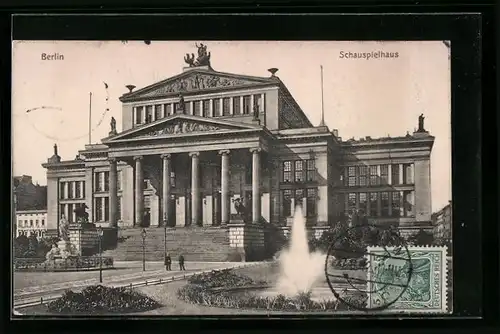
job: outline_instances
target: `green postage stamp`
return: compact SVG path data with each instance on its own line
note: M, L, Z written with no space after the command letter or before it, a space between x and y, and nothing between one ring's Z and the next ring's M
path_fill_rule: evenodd
M407 247L369 247L366 255L368 268L367 277L367 309L375 309L380 307L382 312L397 313L443 313L448 311L447 302L448 275L447 258L447 248L430 246L409 246Z

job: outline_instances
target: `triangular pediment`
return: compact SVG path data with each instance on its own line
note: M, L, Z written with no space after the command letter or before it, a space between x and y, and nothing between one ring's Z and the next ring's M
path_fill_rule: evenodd
M263 128L259 125L248 124L222 120L216 120L198 116L186 115L175 115L163 119L128 130L114 136L103 139L103 144L126 140L149 139L159 137L177 137L186 135L199 134L235 132L253 130L260 130Z
M259 85L276 83L274 79L270 78L241 75L219 72L211 70L190 70L176 76L124 95L120 99L123 102L162 97L173 95L185 94L223 89L242 87L249 87Z

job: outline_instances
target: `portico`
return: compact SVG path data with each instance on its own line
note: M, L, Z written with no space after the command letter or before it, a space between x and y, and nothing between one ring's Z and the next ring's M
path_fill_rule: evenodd
M252 223L261 222L262 192L263 188L261 154L269 154L269 142L272 138L270 133L260 126L251 124L243 125L225 121L208 121L200 117L184 115L176 115L110 138L102 141L108 146L109 172L109 217L111 226L117 226L118 194L118 183L117 162L125 163L121 170L133 169L133 196L134 226L155 225L161 226L165 223L171 226L227 225L235 213L230 202L236 198L242 198L246 208L251 211ZM148 183L144 181L148 179L154 193L153 200L158 201L158 205L145 205ZM196 142L189 140L196 133ZM143 221L149 215L150 222ZM127 210L126 203L121 210ZM246 186L249 180L250 189ZM150 136L155 137L153 143ZM174 129L172 134L168 129ZM144 211L150 209L149 213Z

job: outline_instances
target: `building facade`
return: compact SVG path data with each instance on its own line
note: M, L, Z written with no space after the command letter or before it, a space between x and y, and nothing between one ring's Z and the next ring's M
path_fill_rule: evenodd
M28 237L33 234L37 236L39 239L43 238L49 229L55 230L55 227L49 226L47 218L47 210L23 210L16 212L16 237L22 235Z
M447 240L452 241L452 204L450 200L449 204L444 207L440 210L432 214L433 232L434 238L442 240Z
M406 230L431 226L430 183L430 155L434 139L421 125L415 133L402 137L342 141L336 130L331 131L327 126L314 126L276 74L277 69L270 69L270 77L256 77L215 71L206 62L192 63L176 76L134 91L134 85L127 86L130 91L122 96L122 131L118 132L113 118L109 135L99 144L85 146L74 160L62 161L54 145L54 154L43 166L47 169L48 203L48 221L57 222L63 214L71 222L76 220L74 209L85 204L92 222L110 227L169 226L223 226L239 218L234 203L237 199L241 200L252 223L283 225L290 224L296 206L300 205L308 226L325 226L336 222L345 212L364 209L374 223L395 224Z

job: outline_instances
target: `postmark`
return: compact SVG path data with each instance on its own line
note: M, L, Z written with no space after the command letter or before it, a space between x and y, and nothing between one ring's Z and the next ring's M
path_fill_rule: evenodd
M367 311L376 311L385 309L396 302L403 294L409 285L412 275L412 267L411 254L404 240L395 230L386 228L382 229L374 225L367 224L351 227L343 232L330 244L325 263L325 273L327 282L332 292L337 299L355 309ZM373 258L368 245L382 243L387 246L380 247L383 251L376 254L391 270L382 275L374 275L369 272L375 267L370 265L369 261ZM371 295L376 293L386 298L378 298L376 303ZM389 295L385 291L390 291Z
M375 308L381 305L387 305L387 300L395 300L383 311L407 313L442 313L447 311L447 272L446 247L422 246L408 246L411 259L411 263L395 259L400 252L394 247L387 248L381 247L368 247L366 258L368 266L367 275L367 308ZM393 284L385 286L383 281L392 281ZM407 285L403 292L397 285ZM411 270L411 276L407 275Z

